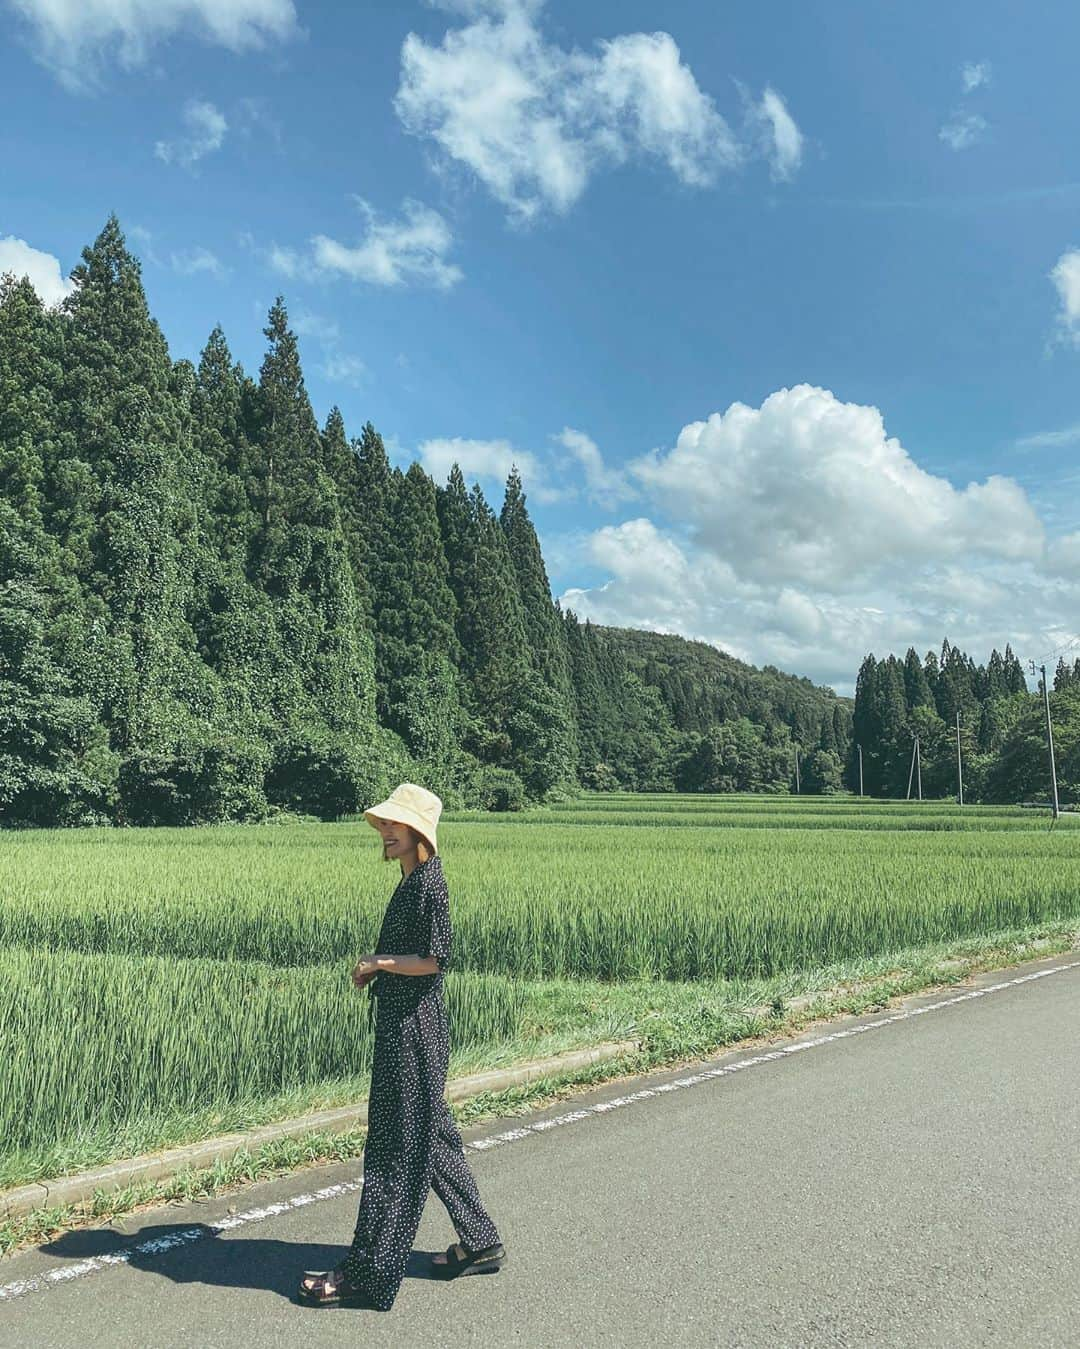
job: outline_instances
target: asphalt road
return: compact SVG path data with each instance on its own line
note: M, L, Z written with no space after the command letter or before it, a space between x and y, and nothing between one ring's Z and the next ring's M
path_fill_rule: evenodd
M444 1284L425 1278L425 1254L445 1247L454 1235L436 1198L429 1199L407 1280L391 1313L304 1308L289 1301L300 1269L331 1267L352 1231L356 1192L290 1207L219 1234L203 1234L231 1208L245 1213L357 1178L358 1166L320 1167L199 1205L146 1212L114 1228L79 1232L0 1263L0 1346L39 1349L99 1346L121 1349L259 1349L263 1346L648 1346L1077 1346L1080 1333L1080 975L1073 956L1034 962L899 1004L886 1012L820 1024L802 1036L582 1095L547 1111L469 1131L465 1141L480 1142L526 1124L530 1131L469 1155L486 1202L501 1229L510 1259L501 1273ZM183 1244L102 1266L98 1258L179 1233ZM1007 986L918 1014L918 1009L998 984ZM588 1113L550 1128L537 1127L577 1109ZM686 1077L720 1068L728 1070L694 1082ZM900 1012L916 1013L861 1031Z

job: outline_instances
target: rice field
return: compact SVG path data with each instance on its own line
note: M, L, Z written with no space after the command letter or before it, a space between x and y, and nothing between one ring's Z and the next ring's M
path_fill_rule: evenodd
M363 821L327 825L239 826L194 830L78 830L0 833L0 1185L65 1169L76 1158L114 1156L219 1130L248 1115L284 1113L297 1092L356 1082L360 1095L372 1048L366 1002L347 977L356 956L371 948L398 869L381 861L375 834ZM1080 915L1080 830L1069 816L1050 829L1047 815L1034 810L813 798L604 795L515 817L445 813L439 846L450 887L456 946L447 991L456 1054L470 1056L529 1038L534 981L715 981L758 978Z

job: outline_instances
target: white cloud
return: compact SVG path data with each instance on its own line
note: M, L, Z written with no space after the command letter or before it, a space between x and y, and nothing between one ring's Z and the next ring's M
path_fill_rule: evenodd
M1062 575L1080 578L1080 531L1073 531L1059 537L1053 541L1048 550L1049 563L1052 569Z
M506 439L487 440L458 438L437 438L421 442L417 451L422 466L436 481L445 482L455 461L466 478L497 483L503 487L512 467L517 465L527 497L533 497L539 504L553 504L567 499L573 493L551 481L545 467L537 457L529 451L516 448Z
M670 452L655 450L630 463L629 470L653 496L691 527L697 539L751 577L795 581L807 577L839 587L880 570L973 554L1016 559L1037 555L1041 544L1041 525L1020 487L1011 479L995 475L961 489L919 467L896 439L888 437L878 408L841 402L828 390L802 385L772 393L758 409L739 403L683 428Z
M48 306L60 303L75 287L62 273L59 260L51 254L35 249L25 241L14 236L0 237L0 275L10 272L20 277L27 276L44 304Z
M171 252L170 263L174 271L180 274L189 276L201 273L206 273L218 279L222 279L228 274L228 270L216 255L205 247L197 246L189 249Z
M290 317L290 326L297 335L302 337L311 336L325 346L332 346L340 340L340 326L336 321L319 315L304 312L294 317Z
M98 85L104 66L113 59L128 69L144 64L154 46L178 33L192 33L203 40L237 52L293 37L297 29L293 0L8 0L29 25L36 57L71 91L84 91Z
M565 448L582 467L589 498L601 505L609 508L624 500L637 496L636 490L622 471L607 466L595 441L582 432L567 427L554 439Z
M802 386L776 392L755 409L739 403L683 429L671 450L643 455L624 466L649 497L650 514L595 530L578 548L579 556L608 574L600 585L566 590L559 602L594 621L651 628L712 642L740 658L808 675L849 693L863 655L937 648L945 635L981 659L1010 641L1018 654L1046 649L1045 633L1080 604L1080 531L1047 543L1045 528L1018 483L995 475L961 489L921 468L886 430L877 408L842 403L824 389Z
M1016 449L1035 450L1045 448L1057 448L1073 444L1080 443L1080 423L1072 426L1056 430L1031 434L1018 439L1014 442Z
M358 387L366 384L370 373L366 364L360 357L343 349L340 325L333 319L309 312L301 312L290 320L290 327L299 337L312 339L321 347L322 359L314 368L327 381Z
M790 114L782 97L770 87L766 89L762 99L752 110L752 120L756 121L764 137L764 151L770 162L771 173L774 180L789 181L801 165L804 141L804 137Z
M155 156L167 164L175 163L189 169L208 154L218 150L222 145L228 126L225 116L211 102L192 98L184 108L183 118L187 134L171 141L156 141Z
M988 129L988 122L979 114L956 112L949 121L939 129L939 139L947 144L955 151L966 149L982 140Z
M338 351L331 351L319 368L321 374L329 381L358 387L365 382L368 374L367 366L359 357Z
M969 62L964 64L961 68L961 77L964 93L969 94L977 89L990 83L992 71L991 65L987 60L975 63Z
M458 265L445 261L454 241L449 226L440 214L418 202L406 199L399 220L380 219L374 209L363 199L355 198L368 223L366 233L359 244L349 246L322 234L312 237L310 255L302 254L293 249L272 245L266 254L271 266L285 276L312 279L341 276L375 285L396 286L411 283L425 283L447 290L461 280L464 274Z
M1080 342L1080 249L1074 249L1064 252L1050 273L1050 277L1056 287L1060 302L1059 324L1062 332L1076 342Z
M758 147L740 141L682 58L674 39L665 32L625 34L599 43L596 54L565 49L546 39L538 25L543 0L450 0L442 5L469 20L464 27L449 30L437 46L410 32L403 45L400 83L394 106L409 132L432 139L447 158L467 167L518 220L529 220L546 209L565 213L582 195L590 176L606 163L621 163L641 155L659 159L684 184L699 187L713 183L720 172L736 167ZM801 138L778 94L768 91L777 127L770 152L787 173L794 170Z

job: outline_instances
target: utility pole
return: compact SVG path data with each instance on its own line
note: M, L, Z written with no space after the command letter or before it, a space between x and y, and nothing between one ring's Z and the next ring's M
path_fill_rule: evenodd
M861 744L857 744L859 768L859 797L863 798L863 760Z
M956 716L956 731L957 763L959 794L959 805L963 806L964 802L963 797L962 761L961 752L960 729L960 713L957 709Z
M1059 807L1052 728L1049 699L1047 677L1045 663L1038 667L1041 672L1050 768L1050 772L1052 792L1052 818L1056 821L1059 817ZM1035 662L1030 661L1031 673L1035 673Z
M922 801L921 778L921 762L919 738L916 734L913 739L913 747L911 763L909 770L909 779L907 789L907 800L911 800L911 791L912 781L917 769L918 799Z
M800 773L800 758L798 745L795 748L795 766L796 788L796 794L800 794L801 790Z

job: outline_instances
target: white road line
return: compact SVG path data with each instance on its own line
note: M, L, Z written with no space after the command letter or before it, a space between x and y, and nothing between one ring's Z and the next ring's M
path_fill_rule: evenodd
M931 1004L903 1011L879 1019L706 1070L544 1120L466 1143L466 1150L484 1151L608 1112L635 1102L686 1088L768 1062L1025 983L1080 967L1080 961L1076 961L966 992ZM276 1203L147 1240L130 1247L81 1261L64 1264L27 1279L0 1286L0 1302L39 1292L117 1265L154 1257L180 1247L306 1206L360 1190L363 1179L362 1174L357 1180L338 1183Z
M362 1174L359 1179L340 1183L275 1204L228 1216L212 1224L205 1224L149 1239L133 1246L86 1260L58 1266L34 1277L0 1286L0 1301L13 1299L30 1293L46 1291L57 1284L98 1272L113 1265L130 1263L141 1258L150 1258L180 1246L188 1245L208 1237L266 1219L308 1204L338 1197L362 1188Z

